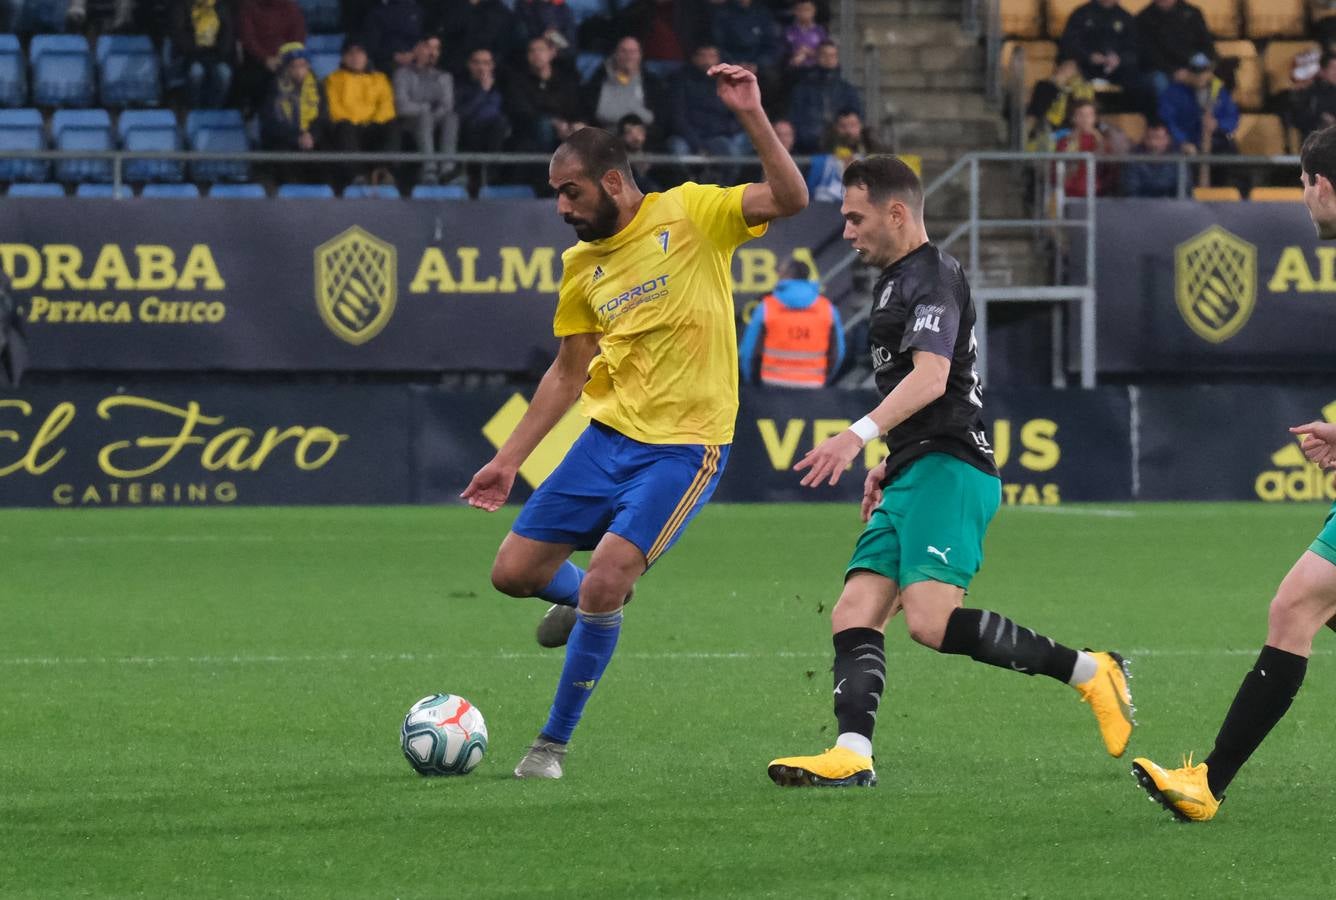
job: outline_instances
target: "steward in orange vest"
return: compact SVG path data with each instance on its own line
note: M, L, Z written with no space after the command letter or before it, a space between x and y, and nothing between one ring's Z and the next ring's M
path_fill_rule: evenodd
M771 386L811 389L824 387L843 361L845 350L842 324L837 310L832 302L820 294L818 284L807 279L809 268L801 262L791 262L784 272L796 276L779 280L772 294L766 296L755 308L741 343L739 354L742 377L746 383L759 383Z

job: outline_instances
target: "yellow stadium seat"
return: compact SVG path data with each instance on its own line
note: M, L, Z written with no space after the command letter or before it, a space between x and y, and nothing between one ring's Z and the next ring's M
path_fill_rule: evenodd
M1284 37L1302 37L1305 33L1305 17L1304 0L1244 0L1244 11L1247 22L1247 35L1255 39L1262 39Z
M1003 46L1001 56L1004 81L1009 75L1012 55L1018 46L1024 50L1023 73L1025 92L1024 100L1028 103L1030 94L1035 84L1051 75L1055 65L1057 53L1057 45L1050 41L1008 41Z
M1295 56L1303 52L1321 49L1316 41L1300 41L1274 40L1266 45L1262 58L1262 63L1266 78L1266 92L1268 96L1290 89L1292 85L1291 72Z
M1253 42L1245 40L1219 41L1215 43L1216 54L1219 59L1237 59L1237 64L1233 97L1242 110L1256 111L1262 108L1265 97L1263 89L1263 74L1261 62Z
M917 176L922 177L922 157L918 154L896 154L897 158L906 164Z
M1143 138L1147 125L1145 117L1139 113L1120 113L1118 114L1107 114L1102 117L1104 122L1122 132L1133 145L1139 143Z
M1033 39L1042 37L1042 20L1040 0L1000 0L1000 22L1003 34L1009 37Z
M1060 39L1067 22L1074 10L1084 5L1089 0L1046 0L1046 15L1047 33L1049 37L1055 40Z
M1241 201L1242 197L1237 187L1230 186L1226 187L1199 187L1193 187L1193 200L1208 202L1234 202Z
M1268 156L1285 154L1285 139L1284 128L1279 116L1271 114L1242 114L1236 136L1239 152L1244 155Z
M1238 0L1198 0L1195 4L1201 9L1209 30L1214 37L1224 39L1232 39L1240 37L1240 20Z
M1261 202L1303 202L1303 189L1299 187L1276 187L1260 186L1252 189L1249 196L1249 200Z
M1153 2L1153 0L1123 0L1121 6L1134 16L1141 12Z

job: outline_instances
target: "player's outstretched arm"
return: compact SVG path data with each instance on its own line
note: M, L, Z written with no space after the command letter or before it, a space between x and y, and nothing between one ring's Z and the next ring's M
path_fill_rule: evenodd
M490 462L477 472L461 495L472 507L494 512L504 504L511 490L519 467L555 425L570 409L578 398L587 378L588 366L598 352L600 334L572 334L562 338L557 357L544 375L527 410L513 432Z
M1314 421L1306 424L1289 428L1291 434L1302 435L1301 447L1307 458L1312 462L1323 468L1336 468L1336 423Z
M708 75L716 79L718 95L744 128L762 165L765 181L748 185L743 194L742 209L746 223L755 226L775 219L795 215L808 205L808 189L802 174L780 142L762 107L759 87L755 75L741 66L722 64L710 68Z

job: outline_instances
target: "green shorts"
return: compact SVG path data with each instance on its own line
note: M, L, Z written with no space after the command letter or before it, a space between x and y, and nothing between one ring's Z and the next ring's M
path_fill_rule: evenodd
M938 581L966 588L982 564L984 535L1001 502L1001 480L957 458L943 453L932 453L918 459L896 474L859 538L845 576L863 569L894 579L900 589L921 581Z
M1322 557L1331 563L1336 564L1336 504L1333 504L1325 520L1323 529L1309 547L1310 551Z

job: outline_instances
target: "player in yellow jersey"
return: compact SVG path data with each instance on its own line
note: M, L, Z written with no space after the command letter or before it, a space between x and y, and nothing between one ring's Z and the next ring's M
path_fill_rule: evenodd
M568 741L616 646L624 603L638 578L668 549L711 495L727 460L736 418L738 367L729 267L735 247L763 233L769 220L794 215L807 205L807 185L763 113L756 76L737 65L711 67L719 96L743 126L762 164L766 181L728 188L688 183L662 193L642 194L634 181L625 152L616 137L595 127L577 131L554 152L548 174L557 195L557 212L573 227L580 242L565 252L554 329L561 346L514 433L461 494L472 506L493 512L507 500L520 465L581 395L592 423L527 503L498 551L491 574L495 588L512 596L536 596L554 603L538 632L544 646L567 645L565 663L547 723L514 771L517 777L560 778ZM593 549L587 573L568 560L576 549Z

